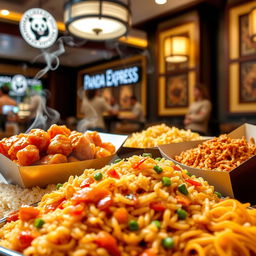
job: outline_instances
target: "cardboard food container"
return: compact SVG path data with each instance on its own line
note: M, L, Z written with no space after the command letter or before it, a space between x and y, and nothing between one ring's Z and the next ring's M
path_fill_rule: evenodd
M119 150L118 155L121 158L126 158L130 157L134 155L142 155L144 153L151 153L153 158L161 157L161 154L158 148L157 147L151 148L139 148L127 147L123 147Z
M116 153L113 155L104 158L81 161L67 163L44 165L22 166L17 165L4 155L0 154L0 171L3 177L6 179L7 183L16 184L27 188L35 186L43 187L49 184L53 184L62 183L68 180L71 175L81 175L85 169L93 168L96 169L101 168L108 164L111 160L121 147L127 138L127 135L118 135L103 133L99 133L100 136L103 142L110 142L115 145L116 149Z
M163 157L167 158L171 160L176 164L187 170L198 177L202 177L209 182L210 185L214 185L216 191L221 192L223 196L229 196L237 199L243 202L251 202L252 204L256 204L256 156L251 157L251 158L244 162L236 168L228 172L227 171L207 170L189 167L174 160L175 156L180 154L183 151L196 147L204 141L192 141L188 142L177 143L174 147L174 145L163 145L158 147ZM248 142L251 137L256 141L256 126L248 124L245 124L228 134L228 137L233 138L241 138L244 136Z

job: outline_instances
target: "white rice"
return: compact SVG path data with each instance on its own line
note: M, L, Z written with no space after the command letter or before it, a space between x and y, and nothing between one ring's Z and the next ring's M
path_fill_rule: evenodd
M40 201L43 195L50 192L55 189L56 189L56 185L49 185L44 189L38 187L34 187L30 189L25 189L20 187L16 185L12 185L8 184L0 183L0 218L4 217L10 212L17 210L20 206L24 204L29 205L37 202Z

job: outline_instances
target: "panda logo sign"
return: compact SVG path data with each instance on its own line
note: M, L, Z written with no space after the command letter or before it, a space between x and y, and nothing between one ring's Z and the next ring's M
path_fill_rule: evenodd
M57 27L56 22L52 15L46 11L42 9L38 8L32 8L34 9L30 9L24 13L20 22L20 31L22 35L22 36L27 43L33 47L43 49L43 48L47 48L53 45L56 40L58 35L58 31Z
M16 75L12 78L11 82L12 86L12 90L18 95L22 95L26 92L27 86L27 79L22 75Z

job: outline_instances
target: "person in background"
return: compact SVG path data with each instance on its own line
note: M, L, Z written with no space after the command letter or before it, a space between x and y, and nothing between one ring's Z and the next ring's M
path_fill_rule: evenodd
M9 90L10 92L9 86L5 84L0 89L0 127L2 131L5 131L6 129L6 125L8 118L8 113L3 113L3 109L5 105L13 106L17 106L17 102L9 96Z
M135 95L131 95L133 96L130 96L130 103L131 109L130 113L120 113L119 116L120 120L122 120L121 124L118 127L119 130L124 133L127 131L125 130L130 130L130 132L133 132L138 131L144 129L145 123L145 117L144 113L143 108L140 102L138 102L137 98Z
M189 129L193 131L193 132L197 132L201 135L207 135L208 129L208 124L212 107L212 105L209 99L207 88L204 85L198 84L194 87L194 100L195 100L189 107L188 112L185 116L184 121L185 129Z
M130 98L130 103L132 107L132 114L131 119L132 119L139 122L140 123L145 123L145 117L144 113L143 108L140 102L138 102L137 97L134 95L133 94Z
M104 98L100 96L100 91L98 90L87 90L86 93L86 98L84 98L81 111L84 115L84 119L80 121L78 130L83 131L87 129L96 131L100 132L104 132L106 131L106 127L104 122L103 115L105 113L112 115L116 114L116 111L108 104Z

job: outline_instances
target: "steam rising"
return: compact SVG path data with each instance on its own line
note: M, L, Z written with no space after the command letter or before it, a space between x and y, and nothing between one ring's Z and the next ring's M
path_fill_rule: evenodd
M32 93L31 97L31 101L36 102L36 110L32 110L32 111L36 111L36 115L34 120L30 127L26 130L26 134L27 133L32 129L39 128L45 130L47 130L51 125L56 123L59 121L60 117L60 116L59 112L53 109L46 106L46 98L41 95L37 93Z

